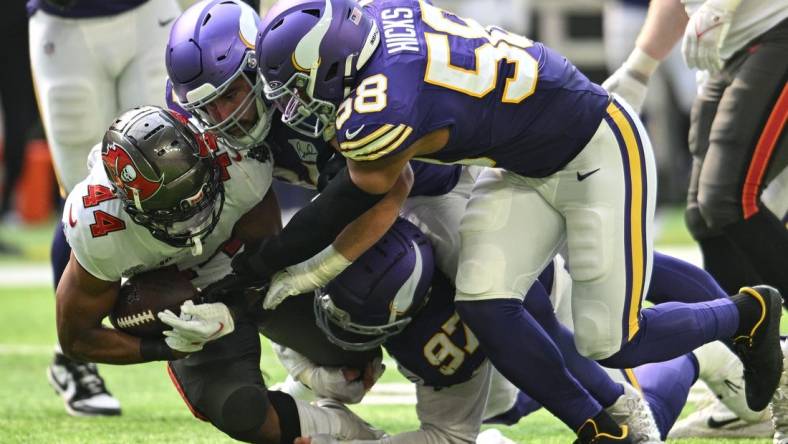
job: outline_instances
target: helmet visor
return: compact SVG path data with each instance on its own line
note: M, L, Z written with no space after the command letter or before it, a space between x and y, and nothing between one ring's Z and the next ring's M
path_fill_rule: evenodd
M336 306L329 295L318 289L315 293L313 308L316 316L316 323L332 343L346 350L355 351L363 351L372 349L384 343L389 337L400 334L411 321L410 317L403 318L381 325L365 325L353 321L349 313Z

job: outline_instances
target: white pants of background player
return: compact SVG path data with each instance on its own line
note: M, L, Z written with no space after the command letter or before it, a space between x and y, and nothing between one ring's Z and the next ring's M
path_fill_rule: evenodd
M113 119L122 111L139 105L154 104L165 106L164 96L166 77L164 59L171 23L181 13L176 0L150 0L135 8L114 16L91 18L64 18L51 15L39 10L30 19L29 30L32 71L39 105L61 191L67 193L87 175L86 158L91 147L100 140Z

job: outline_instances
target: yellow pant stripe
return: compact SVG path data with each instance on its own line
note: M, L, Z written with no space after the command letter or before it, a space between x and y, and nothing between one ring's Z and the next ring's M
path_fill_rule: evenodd
M632 262L631 267L632 286L630 296L628 341L636 334L639 328L639 313L645 274L644 230L643 211L643 188L644 172L641 167L641 159L642 153L636 135L636 130L626 117L625 111L613 102L607 107L607 112L613 120L623 139L628 157L629 176L631 195L629 220L630 226L630 232L629 247L631 251Z

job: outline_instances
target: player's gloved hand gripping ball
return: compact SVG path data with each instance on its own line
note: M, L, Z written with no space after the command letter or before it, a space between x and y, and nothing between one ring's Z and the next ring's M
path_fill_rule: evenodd
M180 315L176 315L168 309L158 313L158 318L167 325L171 326L172 330L164 330L165 341L171 349L189 353L201 350L205 343L218 339L234 331L234 321L230 311L224 303L211 303L195 304L189 300L180 307Z

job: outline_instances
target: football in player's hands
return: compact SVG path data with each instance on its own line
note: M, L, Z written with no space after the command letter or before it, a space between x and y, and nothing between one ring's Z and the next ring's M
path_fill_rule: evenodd
M162 337L162 332L171 328L158 319L157 313L168 309L177 315L180 311L181 305L188 300L192 300L199 304L198 292L184 274L178 271L175 267L171 266L138 274L128 279L121 287L118 298L109 319L114 327L136 337L155 338Z

